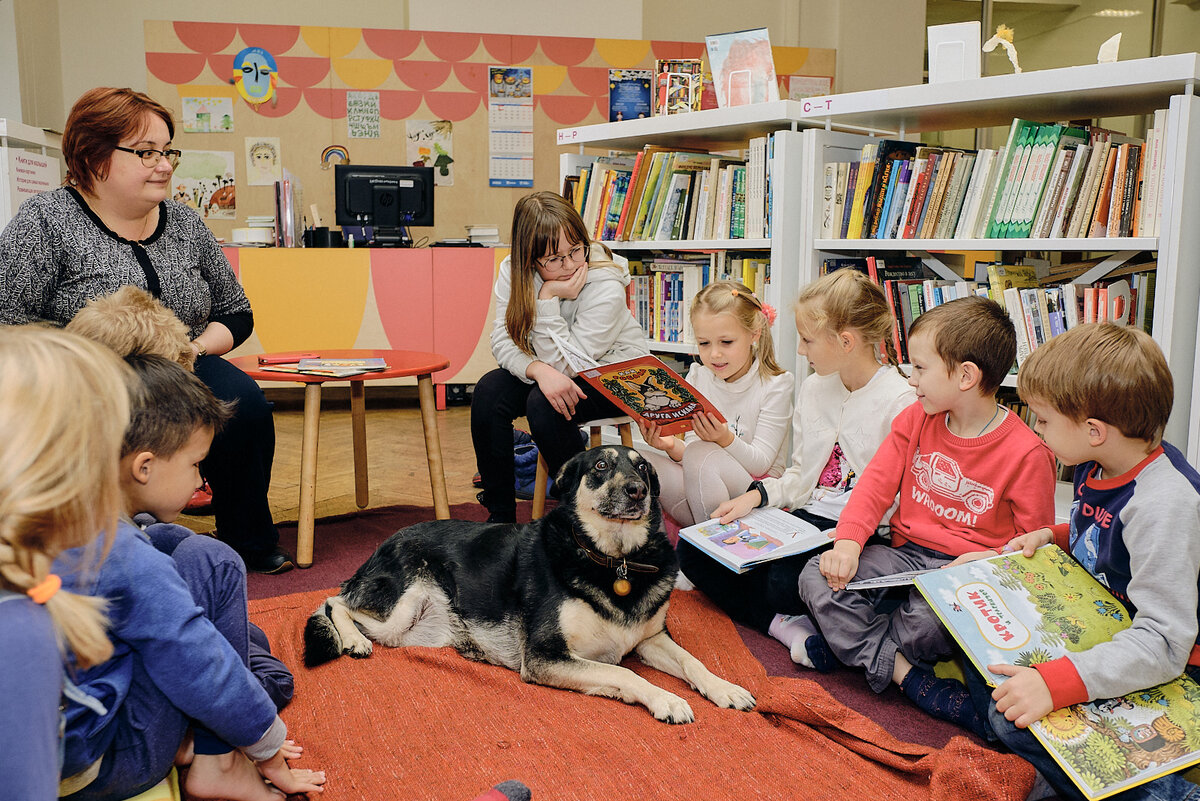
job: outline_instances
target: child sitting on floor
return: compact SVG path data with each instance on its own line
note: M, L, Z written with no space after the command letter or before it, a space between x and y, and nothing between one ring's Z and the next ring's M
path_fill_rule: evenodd
M1120 696L1169 681L1185 672L1200 680L1200 535L1200 475L1177 449L1161 439L1173 402L1172 376L1158 345L1143 331L1106 322L1076 327L1039 346L1023 365L1018 378L1019 393L1037 418L1035 429L1063 463L1074 464L1074 501L1069 523L1035 530L1014 539L1007 546L1030 557L1036 548L1054 541L1069 553L1129 608L1132 625L1109 641L1033 667L990 665L988 670L1010 677L992 692L972 673L969 677L975 700L985 712L988 727L1004 744L1033 763L1063 797L1081 798L1074 784L1027 729L1031 723L1069 704ZM1120 799L1200 799L1200 788L1175 773L1120 794Z
M109 634L115 653L109 661L78 673L77 686L108 710L100 715L94 707L75 703L67 705L63 794L73 799L126 798L160 782L178 756L192 761L185 785L191 797L254 801L279 797L263 780L286 792L321 792L324 772L289 769L285 759L298 757L301 749L288 739L276 709L291 695L291 676L284 667L251 673L244 566L234 551L215 539L194 535L178 527L151 526L144 532L127 520L119 525L108 558L99 570L90 570L76 550L65 552L55 564L67 587L109 600L112 624ZM195 376L159 356L135 356L128 359L141 381L132 399L133 410L120 462L120 481L128 516L145 511L162 521L174 520L199 482L198 466L228 411Z
M909 329L910 382L919 400L898 415L839 518L834 546L806 564L799 579L800 594L821 632L806 639L808 657L815 664L843 663L865 669L869 687L880 693L893 681L926 712L952 720L975 715L964 685L935 677L931 665L953 653L952 644L934 612L914 588L895 610L884 612L886 591L849 591L847 581L940 566L963 554L1005 544L1014 536L1053 518L1054 460L1049 450L1019 418L996 403L996 392L1015 359L1015 330L1006 312L990 299L975 296L939 305L920 316ZM892 545L864 545L899 494L899 505L891 519Z
M824 530L833 528L857 479L888 433L893 418L916 398L899 368L891 333L895 319L880 287L855 270L837 270L805 286L793 306L799 354L806 357L813 372L800 385L792 423L794 449L789 467L779 476L768 475L750 485L750 490L719 505L711 514L727 523L761 506L792 508L792 513ZM775 637L788 646L794 661L807 661L804 642L811 630L796 618L806 612L797 593L798 575L812 554L780 558L741 574L735 574L700 550L681 539L677 547L681 571L733 618ZM887 364L881 362L881 352L887 353Z
M70 650L81 667L105 662L113 651L106 635L102 601L59 589L61 579L51 571L52 560L63 549L92 544L92 558L100 556L103 543L94 541L100 532L107 540L115 526L120 505L116 468L122 434L128 419L128 370L109 350L79 337L37 326L0 327L0 448L0 687L5 695L0 705L0 796L25 801L53 801L58 795L60 760L60 706L71 685L64 680L61 646Z

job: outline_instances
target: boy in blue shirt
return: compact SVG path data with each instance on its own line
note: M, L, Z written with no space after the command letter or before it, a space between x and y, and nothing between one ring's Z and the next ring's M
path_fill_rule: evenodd
M1034 350L1019 372L1018 392L1037 417L1035 428L1062 463L1075 465L1073 505L1069 523L1028 532L1010 541L1009 548L1030 556L1037 547L1053 542L1066 550L1128 607L1133 623L1109 642L1031 667L989 665L988 670L1010 677L990 693L972 676L974 696L998 739L1034 764L1064 798L1082 798L1075 786L1026 728L1052 711L1076 703L1119 696L1170 681L1185 671L1200 679L1200 476L1177 449L1161 440L1173 402L1173 379L1158 345L1143 331L1110 323L1079 325ZM1115 796L1124 799L1200 799L1200 788L1175 773Z
M143 531L126 517L119 526L106 559L96 571L80 548L63 553L54 566L65 587L108 600L113 657L76 675L76 685L100 705L73 703L67 705L62 795L72 799L113 799L133 796L162 780L174 762L191 762L185 785L190 796L254 801L279 797L264 779L286 792L321 792L323 772L290 769L285 760L301 755L276 712L291 696L291 673L273 658L253 673L244 571L240 557L226 545L178 526L155 524ZM145 512L166 524L176 519L200 482L198 466L215 434L230 412L193 374L158 356L132 356L127 359L141 383L131 391L131 414L118 471L127 516Z

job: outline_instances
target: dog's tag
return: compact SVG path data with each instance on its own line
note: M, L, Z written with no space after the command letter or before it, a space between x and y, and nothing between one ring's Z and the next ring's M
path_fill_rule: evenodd
M627 580L628 570L626 563L623 563L616 568L616 579L613 584L613 590L619 596L625 596L629 594L631 590L631 583Z

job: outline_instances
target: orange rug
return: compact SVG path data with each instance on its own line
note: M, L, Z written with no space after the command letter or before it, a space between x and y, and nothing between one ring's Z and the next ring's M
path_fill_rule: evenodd
M1033 768L1019 758L985 749L966 737L954 737L941 751L898 741L875 723L838 703L816 683L800 679L770 678L747 649L729 619L699 593L675 592L667 621L674 638L716 673L751 690L759 704L751 714L716 708L681 681L627 659L624 665L688 701L697 717L692 725L672 726L655 721L643 707L523 683L514 671L465 660L451 649L378 647L368 660L343 658L311 670L302 666L302 631L305 619L331 591L318 591L251 601L251 618L266 631L277 655L296 671L295 699L282 716L306 754L296 765L324 769L329 779L323 801L396 798L463 801L508 778L530 786L534 799L846 799L851 798L1024 799L1033 784Z

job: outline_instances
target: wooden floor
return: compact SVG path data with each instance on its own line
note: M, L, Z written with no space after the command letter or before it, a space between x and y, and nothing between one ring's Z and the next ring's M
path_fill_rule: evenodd
M407 504L433 507L419 408L415 388L368 387L366 392L368 469L370 494L368 507ZM343 387L326 387L323 392L316 486L316 517L356 512L351 431L348 391ZM268 390L268 398L275 402L276 450L269 497L273 517L278 523L298 519L303 389ZM477 490L470 483L476 467L469 427L469 404L451 406L437 415L449 504L474 502ZM177 521L201 533L214 529L214 517L185 515Z

